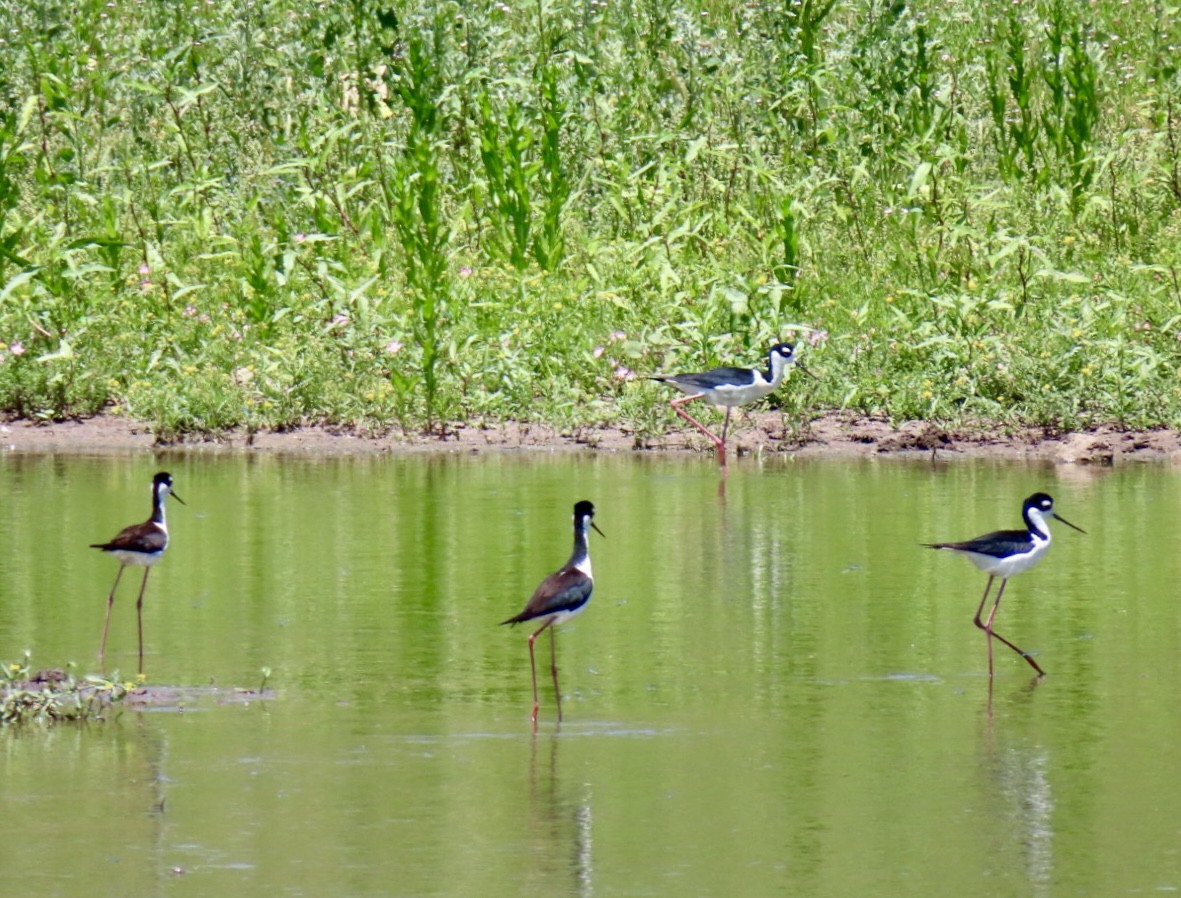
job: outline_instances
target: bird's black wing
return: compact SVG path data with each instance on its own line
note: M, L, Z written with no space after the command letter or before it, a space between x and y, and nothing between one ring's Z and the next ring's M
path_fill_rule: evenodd
M563 568L562 570L548 576L537 588L523 610L517 615L501 623L514 624L561 612L568 612L576 610L588 601L593 589L593 580L581 571L574 568Z
M999 558L1003 558L1026 551L1030 545L1030 538L1027 530L997 531L965 541L930 544L923 544L927 547L967 552Z
M101 544L91 544L90 547L97 548L105 551L124 550L143 552L151 552L162 551L166 548L168 541L168 533L149 523L128 526L108 542Z

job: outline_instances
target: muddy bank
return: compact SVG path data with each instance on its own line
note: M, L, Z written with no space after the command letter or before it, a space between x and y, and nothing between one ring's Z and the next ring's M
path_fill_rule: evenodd
M230 433L213 437L190 437L174 443L160 443L146 425L114 416L98 416L90 419L42 424L19 420L0 423L0 452L101 454L168 449L201 452L233 451L341 455L384 453L520 451L706 453L712 450L700 435L674 429L659 437L642 437L622 429L584 428L562 433L544 425L515 423L491 426L456 426L440 437L397 433L371 434L345 428L313 426L278 432ZM785 430L781 415L771 412L739 418L729 441L735 454L786 453L803 457L865 458L886 457L995 458L1106 465L1130 461L1163 461L1181 465L1181 433L1173 430L1130 432L1107 426L1081 433L1048 433L1040 429L1008 430L986 427L948 429L920 421L894 425L884 420L834 413L821 416L804 429Z

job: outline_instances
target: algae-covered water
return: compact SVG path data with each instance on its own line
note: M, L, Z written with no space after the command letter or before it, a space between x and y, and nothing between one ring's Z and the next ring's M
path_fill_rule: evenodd
M107 457L12 455L0 458L0 659L93 671L114 561L86 547L147 516L151 474L166 468L188 506L169 505L172 545L149 579L144 612L148 684L257 688L267 667L272 699L126 708L103 723L0 730L0 798L8 828L0 854L0 893L28 896L264 895L958 895L1136 895L1181 889L1181 634L1177 588L1181 554L1181 472L1152 464L1112 470L978 462L928 463L770 460L734 463L723 494L710 460L504 454L343 459L194 455ZM1020 525L1020 500L1037 489L1053 493L1059 511L1088 534L1057 527L1045 562L1010 582L995 626L1046 668L1043 681L1002 645L990 685L984 637L971 623L986 577L962 560L918 545ZM558 633L565 722L556 724L546 641L539 640L541 721L531 730L527 629L498 627L569 554L571 506L590 498L606 538L591 533L596 587L589 609ZM135 570L127 571L114 612L107 665L135 674Z

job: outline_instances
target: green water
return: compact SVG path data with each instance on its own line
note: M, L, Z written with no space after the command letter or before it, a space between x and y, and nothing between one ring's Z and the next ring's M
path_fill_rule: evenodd
M0 803L6 824L0 855L0 894L29 896L746 895L994 896L1143 894L1181 889L1181 619L1181 471L1155 465L1105 470L981 463L926 464L774 461L735 465L723 496L708 459L490 455L331 460L180 455L150 458L0 457L0 660L32 651L34 664L94 670L105 600L117 564L87 546L148 515L150 475L167 468L187 506L169 505L173 545L150 577L145 608L146 670L152 684L256 687L269 666L274 700L124 712L112 723L0 732ZM917 545L1018 525L1021 499L1045 489L1084 536L1059 525L1047 560L1009 585L996 629L1036 656L1049 675L1038 683L1018 656L998 645L991 697L984 638L970 622L986 578L964 560ZM605 540L591 534L597 587L590 608L558 635L566 720L559 728L544 668L540 726L531 734L527 629L497 627L569 553L571 504L592 499ZM107 664L135 672L134 569L115 607Z

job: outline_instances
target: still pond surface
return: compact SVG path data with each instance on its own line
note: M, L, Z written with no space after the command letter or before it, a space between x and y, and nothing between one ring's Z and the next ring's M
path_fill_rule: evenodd
M0 731L0 802L7 825L0 856L0 894L30 896L808 895L1105 896L1181 890L1181 470L1152 464L1112 470L975 462L927 463L770 460L735 464L722 499L716 469L705 459L515 455L332 459L182 455L156 457L0 457L0 658L94 671L105 600L117 563L86 547L147 516L151 474L167 468L187 506L169 504L172 546L150 577L145 607L146 671L151 684L256 687L269 666L273 700L122 712L109 723ZM1061 514L1089 533L1058 526L1048 558L1009 584L996 629L1039 657L1045 680L1001 645L990 695L984 637L971 623L986 577L964 560L918 546L1019 525L1021 499L1038 489L1053 493ZM566 721L555 725L552 687L542 666L541 722L531 733L527 629L498 627L569 554L571 506L592 499L605 539L591 533L597 587L589 609L558 633ZM135 672L134 569L116 601L107 664Z

